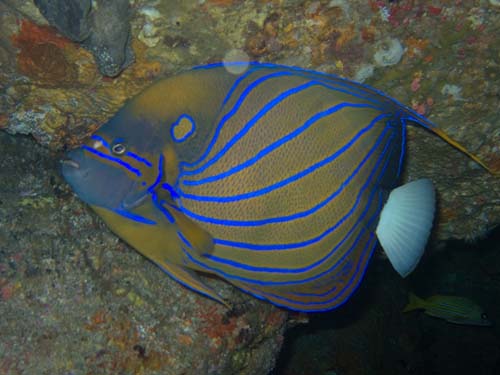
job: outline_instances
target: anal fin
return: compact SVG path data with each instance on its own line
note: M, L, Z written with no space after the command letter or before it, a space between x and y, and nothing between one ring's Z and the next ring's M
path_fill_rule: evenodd
M194 271L190 270L178 265L170 263L166 261L157 260L153 260L161 269L176 281L184 286L193 290L218 302L230 309L231 307L229 303L228 303L213 290L202 282L199 277Z

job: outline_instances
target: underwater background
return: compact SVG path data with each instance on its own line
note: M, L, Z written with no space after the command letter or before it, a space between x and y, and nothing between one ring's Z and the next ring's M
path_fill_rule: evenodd
M0 374L339 374L500 374L500 253L500 181L433 134L409 126L404 181L427 177L435 183L438 194L438 213L426 253L413 275L401 280L378 249L359 288L345 305L329 313L307 315L291 313L249 296L213 277L204 280L235 306L232 311L181 286L115 236L89 208L75 196L61 176L59 160L109 119L127 100L158 79L204 63L244 59L298 66L347 77L376 87L427 117L487 164L493 172L500 172L500 3L495 0L376 1L218 0L81 0L0 0L0 317ZM486 312L492 326L459 325L416 311L402 313L410 292L424 298L442 294L467 297Z

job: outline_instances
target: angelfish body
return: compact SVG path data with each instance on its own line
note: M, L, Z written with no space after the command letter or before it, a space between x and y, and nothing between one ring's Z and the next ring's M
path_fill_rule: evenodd
M373 89L335 76L278 65L252 63L243 74L230 74L221 64L205 66L157 82L129 102L82 147L71 152L63 165L63 174L78 195L102 217L115 233L184 285L222 302L221 298L201 281L195 271L209 272L219 276L247 292L278 305L301 311L320 311L332 309L345 302L359 284L378 239L397 271L404 276L413 270L422 255L432 223L434 211L434 190L429 180L419 180L396 188L404 153L406 122L417 123L441 135L433 125L396 101Z

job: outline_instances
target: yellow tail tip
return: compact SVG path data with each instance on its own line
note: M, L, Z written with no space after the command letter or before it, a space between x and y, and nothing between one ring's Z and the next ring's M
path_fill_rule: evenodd
M487 171L491 174L495 176L500 176L500 165L496 165L493 167L488 166L487 164L478 157L469 151L463 146L459 143L451 138L443 131L437 128L433 127L432 126L431 130L441 138L451 145L457 149L462 152ZM500 164L500 163L495 164Z

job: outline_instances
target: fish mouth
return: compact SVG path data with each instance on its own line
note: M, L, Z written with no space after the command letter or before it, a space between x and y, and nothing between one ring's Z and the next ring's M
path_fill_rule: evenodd
M76 169L80 169L80 164L73 160L69 159L65 159L60 161L63 166L65 166Z

